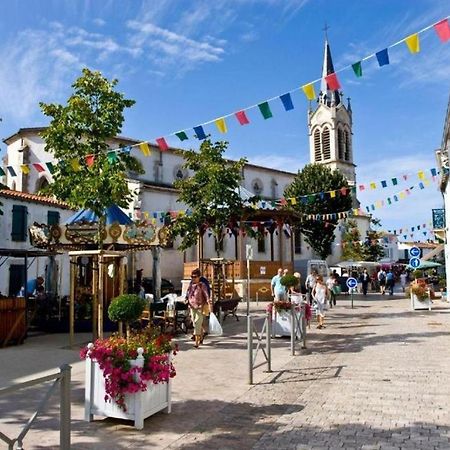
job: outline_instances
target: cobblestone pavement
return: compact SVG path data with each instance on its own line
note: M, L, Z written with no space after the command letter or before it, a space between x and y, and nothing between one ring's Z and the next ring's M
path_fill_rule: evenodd
M144 431L135 431L128 422L109 419L98 419L92 423L83 422L83 364L73 363L73 449L171 448L178 449L450 449L449 385L450 365L450 309L447 303L435 302L432 311L412 312L406 299L371 296L367 300L357 299L353 311L348 300L341 300L337 307L328 312L326 329L311 328L307 349L292 358L289 354L289 340L278 338L274 342L272 372L268 374L259 369L255 373L256 386L247 386L247 362L244 320L227 323L225 337L213 339L200 350L194 350L186 339L181 340L182 350L176 358L178 373L173 386L173 411L171 415L158 414L146 420ZM36 425L36 429L25 444L26 449L57 448L57 404L52 404L50 411ZM4 401L0 398L0 431L11 431L26 416L25 412L33 397L32 391L25 401L23 397ZM13 355L27 354L25 346L0 351L0 359L9 358L8 376L14 369ZM76 353L58 347L59 359L76 361ZM0 387L6 383L0 366ZM24 375L23 363L15 370L20 375Z

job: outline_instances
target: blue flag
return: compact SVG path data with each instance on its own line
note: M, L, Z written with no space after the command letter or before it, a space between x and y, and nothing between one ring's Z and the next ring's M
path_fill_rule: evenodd
M279 97L282 102L284 107L286 111L290 111L290 110L294 109L294 107L291 96L288 92L287 94L282 95Z
M376 53L376 57L379 65L380 67L389 64L389 60L388 49L386 48Z
M194 129L194 130L198 139L201 140L206 139L206 135L202 126L197 126L192 128Z

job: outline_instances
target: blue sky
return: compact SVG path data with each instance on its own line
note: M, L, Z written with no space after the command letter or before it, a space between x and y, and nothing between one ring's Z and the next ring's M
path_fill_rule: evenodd
M323 54L324 22L328 23L330 44L336 69L369 55L450 14L448 0L378 0L374 1L324 0L107 0L99 1L77 0L10 0L2 4L0 54L0 135L5 138L21 127L45 125L47 119L39 112L38 101L64 102L70 92L70 85L84 66L101 70L106 76L120 79L119 88L137 103L126 115L123 134L143 141L191 127L281 94L320 77ZM367 183L435 167L434 150L440 146L450 87L450 44L441 44L432 30L421 36L422 52L411 56L403 44L391 52L391 65L381 68L371 61L363 67L364 76L357 80L350 70L339 75L344 94L352 98L354 125L354 148L358 182ZM264 121L257 110L249 113L250 125L241 128L229 119L226 138L230 143L227 155L232 158L246 157L253 163L293 171L300 169L309 159L306 100L298 92L293 95L295 110L285 113L279 103L272 104L274 118ZM396 204L374 211L386 228L402 228L430 222L431 208L443 205L435 184ZM418 182L416 176L398 187L360 193L362 205L370 204ZM211 127L206 129L216 139L223 138ZM168 144L182 146L175 137ZM196 146L196 140L188 140L186 146Z

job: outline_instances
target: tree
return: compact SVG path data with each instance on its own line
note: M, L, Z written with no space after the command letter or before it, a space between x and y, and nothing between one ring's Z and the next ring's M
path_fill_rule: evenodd
M370 228L367 232L363 247L364 247L364 261L377 261L381 259L384 255L384 249L379 241L382 237L381 233L380 233ZM377 226L381 225L379 219L373 218L371 221L371 225Z
M285 191L285 198L296 198L315 193L324 193L323 197L317 196L312 196L308 197L306 202L297 200L295 204L289 207L301 216L298 225L306 240L317 254L324 259L331 254L331 245L335 238L334 232L338 219L335 215L326 220L316 220L308 219L305 215L314 214L324 215L347 211L352 207L352 199L349 193L348 184L347 180L341 172L337 170L332 170L328 167L320 164L307 164L295 177L293 182ZM327 193L333 191L341 191L342 188L346 188L346 195L343 195L339 192L333 197Z
M365 260L365 249L361 242L361 236L357 224L355 220L348 220L343 224L342 243L342 260L357 261Z
M242 169L247 160L243 158L236 162L232 162L223 158L223 154L227 147L227 142L217 142L213 143L208 139L203 141L198 152L191 149L183 154L185 161L184 168L193 172L192 176L186 179L175 182L175 186L180 192L178 201L188 205L189 213L177 218L172 229L173 236L183 236L180 248L184 250L196 244L199 235L209 226L213 231L218 257L224 236L224 231L230 221L239 217L243 208L242 202L239 191Z
M41 134L46 143L46 150L55 156L58 162L54 165L53 182L44 190L75 208L90 208L99 218L99 237L104 223L104 209L114 204L126 208L131 200L131 195L126 177L127 171L131 170L143 174L141 163L125 152L109 152L109 141L120 133L124 119L123 111L131 106L136 102L125 98L123 94L115 91L118 81L105 79L100 72L84 68L81 76L73 83L73 93L69 98L66 105L39 103L44 115L52 118L50 124Z

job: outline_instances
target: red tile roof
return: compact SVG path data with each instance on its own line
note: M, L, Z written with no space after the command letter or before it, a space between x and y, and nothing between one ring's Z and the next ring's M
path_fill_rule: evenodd
M68 204L64 202L51 197L47 197L35 194L33 194L17 191L6 189L2 189L0 192L0 197L7 198L17 199L17 200L33 202L43 204L55 206L64 209L73 209Z

